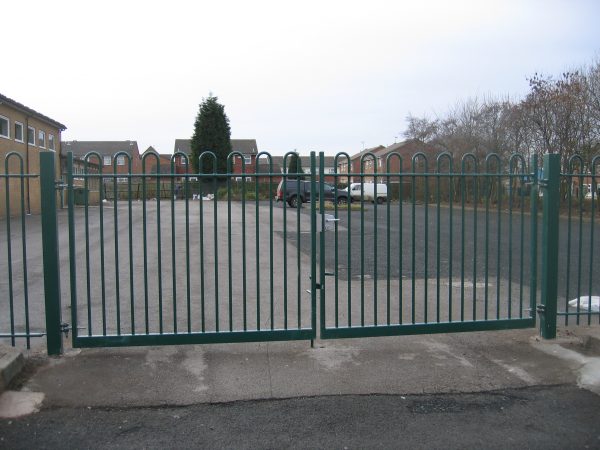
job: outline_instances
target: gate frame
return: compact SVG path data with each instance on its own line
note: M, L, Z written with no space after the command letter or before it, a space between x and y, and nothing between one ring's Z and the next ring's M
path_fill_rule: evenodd
M509 319L460 321L406 324L386 325L374 325L327 328L326 323L326 290L325 249L325 238L324 231L320 235L320 339L333 339L386 336L482 331L534 328L536 325L537 267L537 224L538 220L537 207L537 156L533 156L531 163L532 169L528 175L533 178L530 196L532 208L531 214L532 218L530 232L532 237L530 249L531 263L530 308L528 308L530 317ZM325 176L324 167L324 152L319 152L319 177L320 181ZM325 230L325 221L324 206L320 202L321 222L321 230ZM367 174L376 180L377 176L398 175L394 174L377 173L377 168L375 164L374 173ZM546 300L548 306L552 304L552 291L549 291ZM323 182L321 183L320 198L324 196ZM547 209L544 208L544 222L546 222ZM334 167L337 181L338 168ZM556 305L556 289L553 296ZM556 319L554 314L554 331L556 326ZM366 174L362 173L357 175L362 177ZM551 305L548 309L548 315L551 310ZM312 214L316 216L316 210ZM350 173L344 175L349 177ZM553 325L549 323L549 328Z

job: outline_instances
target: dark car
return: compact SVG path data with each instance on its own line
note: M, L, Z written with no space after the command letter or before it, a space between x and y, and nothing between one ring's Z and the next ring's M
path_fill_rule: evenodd
M310 202L311 198L311 186L309 181L293 179L282 179L277 188L276 197L276 201L285 201L290 207L300 207L302 203ZM347 191L338 190L332 185L327 183L323 183L324 187L324 199L327 201L337 202L339 204L345 204L349 201ZM317 201L318 199L320 186L317 183Z

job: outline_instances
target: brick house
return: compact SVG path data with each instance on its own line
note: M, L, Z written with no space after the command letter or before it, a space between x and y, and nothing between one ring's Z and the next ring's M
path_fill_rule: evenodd
M102 157L100 162L97 157L89 157L89 163L100 164L103 174L111 174L116 169L117 174L129 174L128 158L131 160L131 174L137 174L141 173L141 161L137 141L67 141L62 143L62 148L64 153L73 152L74 157L83 158L88 152L96 152ZM117 182L122 183L127 182L127 176L121 178L117 178Z
M257 143L255 139L232 139L231 142L232 148L232 152L237 152L242 154L243 158L234 155L233 162L233 173L242 175L242 167L246 174L252 174L256 173L256 156L258 153Z
M363 164L362 171L365 175L364 182L372 183L374 181L373 176L368 176L369 174L380 173L388 173L388 155L389 157L389 173L409 172L411 169L412 159L413 155L419 152L423 152L428 158L430 169L436 161L431 158L436 154L437 150L434 146L424 144L418 141L412 140L408 140L385 147L380 145L360 152L352 156L350 166L348 166L346 158L338 160L338 173L348 173L349 168L351 173L361 173L361 161L362 156L369 152L374 155L374 159L369 157L365 158ZM387 177L385 176L377 176L377 183L387 183ZM350 176L350 182L360 182L360 177L356 176ZM400 165L400 158L391 154L398 154L402 159L402 171ZM398 182L393 180L391 178L389 182Z
M173 154L159 153L150 145L143 153L140 158L142 161L141 167L145 170L140 170L140 173L153 174L157 173L162 174L171 174L171 165ZM178 171L178 161L176 158L175 163L175 173L186 173L184 172ZM158 169L157 166L157 157L158 155ZM143 162L143 161L145 161L145 168Z
M380 144L379 146L366 149L350 157L350 161L349 164L347 158L338 157L338 173L343 174L373 173L374 161L372 157L365 157L361 171L361 160L364 155L368 153L372 153L376 154L386 148ZM349 175L349 181L347 177L341 177L340 182L344 182L351 183L360 181L360 177L355 175Z
M175 165L176 173L187 174L193 173L193 167L191 159L191 140L187 139L176 139L175 142L173 153L181 152L188 155L188 160L189 164L186 164L185 158L181 157L177 157L175 161Z
M267 173L280 174L287 173L287 167L284 167L284 156L272 156L271 161L272 165L271 172L269 172L269 167L268 158L266 156L259 158L258 165L258 173ZM341 182L335 179L334 160L334 156L324 156L324 172L325 174L324 181L331 183ZM302 167L305 173L310 173L310 156L301 156L300 158ZM259 182L268 183L271 178L273 179L273 183L278 184L282 177L278 176L268 177L270 176L259 176L257 178ZM291 158L288 156L286 163L289 165ZM318 160L316 160L317 166L316 170L318 171Z
M244 157L234 156L233 160L232 173L242 175L242 165L244 165L244 170L246 174L251 174L255 173L256 157L258 150L256 139L231 139L232 152L240 152ZM175 139L174 152L182 152L191 157L191 139ZM176 163L177 173L186 173L185 161L184 158L177 158ZM190 166L187 170L187 173L192 173L192 165L190 160Z
M61 132L66 130L66 126L18 102L0 94L0 173L4 173L6 155L11 152L17 152L23 159L23 172L27 174L40 174L39 155L40 151L54 151L57 155L55 160L57 180L60 176ZM25 210L29 213L40 213L40 182L38 177L24 179L24 192ZM20 180L15 178L10 181L10 192L11 214L19 213L21 197ZM3 181L0 185L0 214L6 214L6 200L5 185ZM20 163L17 157L11 157L9 161L9 173L20 173Z
M415 154L421 152L427 156L429 170L433 172L436 162L435 157L439 150L435 146L423 143L416 140L408 140L399 143L393 144L380 151L376 154L378 167L377 172L387 172L387 157L393 153L399 154L402 159L402 169L400 166L400 161L398 157L394 156L390 156L390 173L407 172L412 171L412 159ZM385 182L385 177L381 177L379 182ZM423 159L419 159L419 164Z

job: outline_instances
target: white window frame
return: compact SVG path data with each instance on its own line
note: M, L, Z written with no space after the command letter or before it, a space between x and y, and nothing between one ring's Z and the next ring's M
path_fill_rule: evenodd
M54 151L56 150L55 145L54 135L53 134L49 134L48 137L48 150Z
M119 155L117 158L117 165L120 166L124 166L125 164L125 156L123 155Z
M38 147L43 148L45 148L46 144L46 134L44 130L38 130Z
M27 141L28 145L35 147L37 145L35 144L36 138L36 131L34 127L30 126L28 126L27 133ZM32 131L32 141L30 141L29 137L29 131Z
M15 138L14 138L16 142L20 142L23 143L24 141L24 127L23 123L16 121L14 122L15 128ZM21 139L17 139L16 127L19 126L21 130Z
M110 156L103 156L103 165L106 166L110 166L112 162L112 157Z
M5 120L6 122L6 130L7 134L6 135L0 134L0 137L7 139L10 139L10 120L7 118L9 117L1 116L0 115L0 119Z
M251 165L252 161L252 160L251 156L244 156L244 163L247 167L247 165Z
M126 177L117 177L117 183L126 183L128 182L128 178Z

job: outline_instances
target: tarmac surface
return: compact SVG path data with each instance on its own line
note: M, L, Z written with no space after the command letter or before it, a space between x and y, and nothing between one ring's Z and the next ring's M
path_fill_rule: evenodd
M491 448L524 447L533 448L600 447L600 434L596 425L600 404L600 330L596 327L561 329L558 340L542 341L534 329L493 332L320 341L311 349L309 342L296 342L104 349L67 349L65 355L54 359L30 352L23 371L0 398L0 448L54 448L65 445L89 448L217 448L332 447Z
M141 448L152 449L179 448L344 448L408 448L412 449L493 448L526 448L537 449L598 448L600 442L597 421L600 399L586 391L569 386L513 389L474 394L335 396L195 405L186 407L142 408L62 408L44 409L38 414L11 421L0 421L0 447L15 449L48 448L100 448L123 449Z

